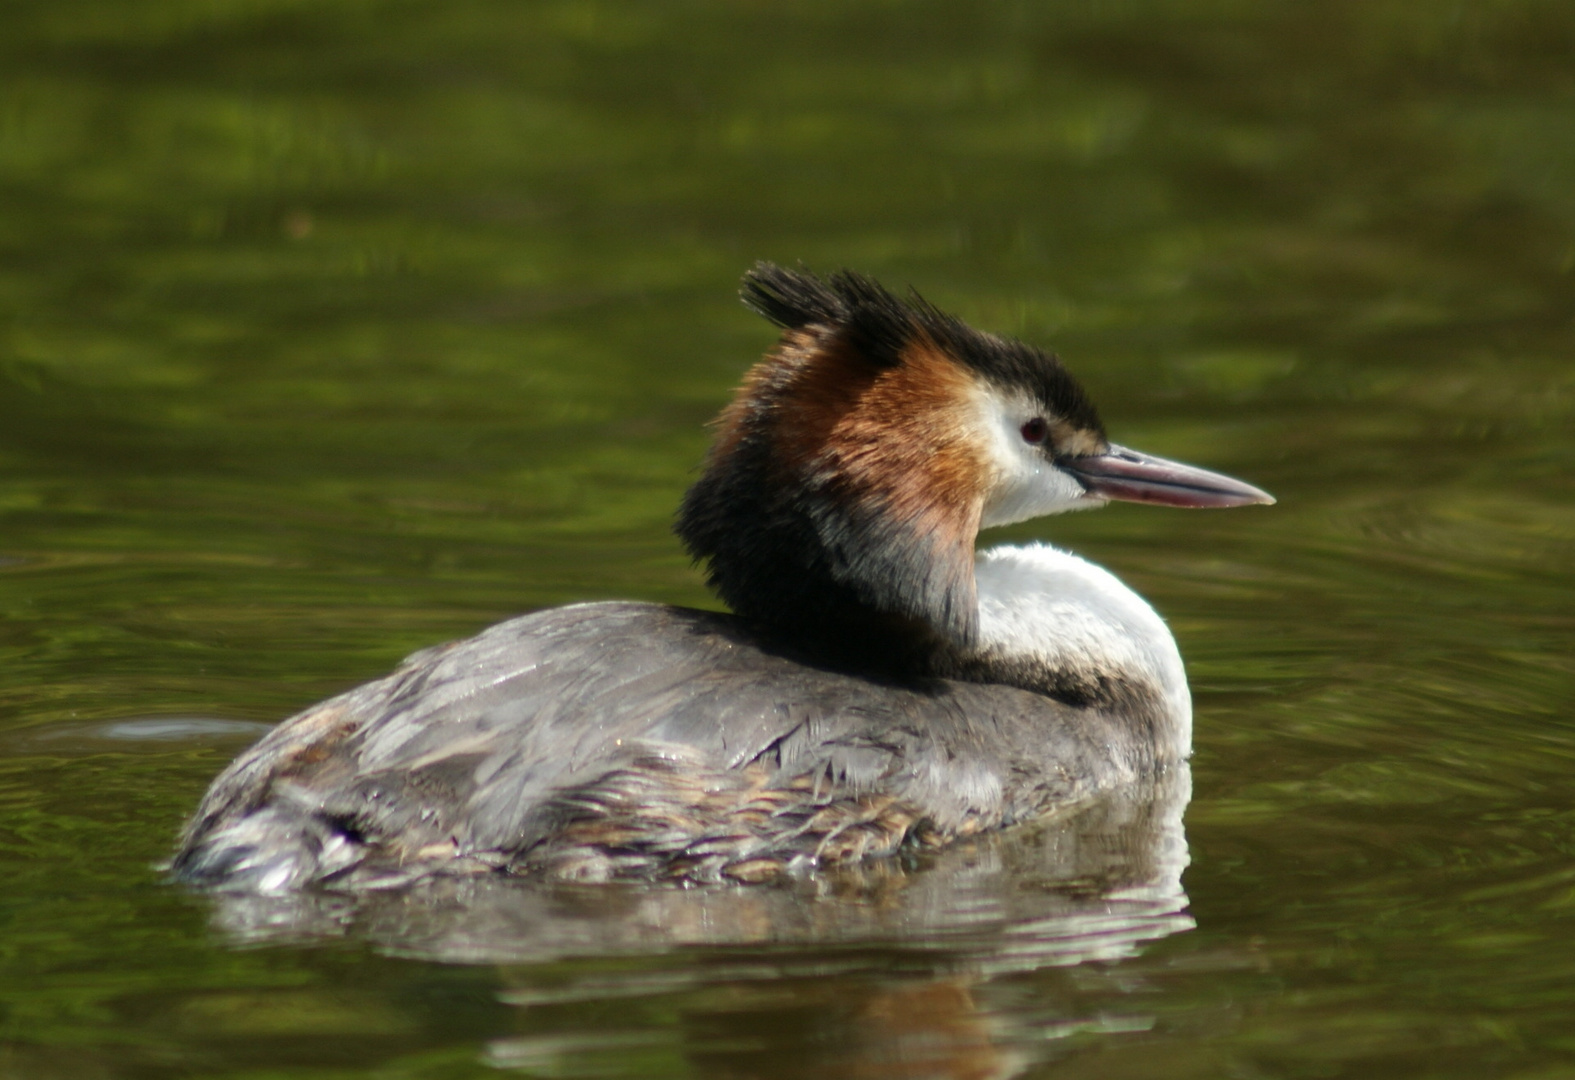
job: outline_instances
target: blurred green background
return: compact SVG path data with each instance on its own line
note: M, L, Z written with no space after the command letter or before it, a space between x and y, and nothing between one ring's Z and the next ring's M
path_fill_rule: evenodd
M9 0L0 10L0 853L0 1077L644 1075L959 1075L825 1036L849 994L920 962L885 958L829 993L786 979L774 999L739 1002L696 954L662 961L685 979L629 1010L610 979L546 1022L507 1002L505 973L396 958L357 939L239 952L153 867L209 779L263 722L384 670L406 652L540 605L611 596L711 604L667 526L706 441L704 423L773 334L735 302L737 276L759 258L865 271L991 328L1055 348L1091 389L1115 440L1243 476L1281 496L1273 510L1199 516L1128 506L1007 531L1064 543L1119 572L1170 617L1191 671L1199 709L1188 889L1198 927L1109 970L1026 974L985 1014L1002 1061L1031 1075L1575 1077L1575 820L1575 6L1551 0L1008 3L508 2L501 0ZM531 1024L585 1034L509 1057L495 1040ZM177 740L114 724L170 716L220 721ZM752 1028L789 1014L806 1034L780 1049ZM1138 1010L1148 1027L1088 1021Z

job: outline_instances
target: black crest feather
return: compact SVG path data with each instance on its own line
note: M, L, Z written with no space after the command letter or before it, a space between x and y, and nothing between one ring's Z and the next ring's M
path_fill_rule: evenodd
M821 279L806 270L791 270L763 261L746 274L741 294L746 305L778 326L789 330L817 326L838 330L870 362L883 367L897 363L903 347L911 340L928 313L928 306L915 296L916 305L903 302L871 278L845 270Z
M979 331L939 309L911 289L906 298L898 297L869 277L846 269L821 278L804 268L790 269L762 260L744 275L741 297L747 306L779 327L790 330L818 326L833 330L861 351L867 361L884 367L899 362L903 348L921 334L1001 388L1023 391L1039 399L1050 412L1083 429L1103 435L1103 426L1086 392L1054 355L1016 340Z

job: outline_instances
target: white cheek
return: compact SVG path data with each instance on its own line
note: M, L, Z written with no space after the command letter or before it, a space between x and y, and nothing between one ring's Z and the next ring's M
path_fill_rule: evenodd
M1037 413L1029 401L1004 400L987 392L981 399L981 430L993 468L995 480L983 507L981 528L1001 526L1041 516L1101 506L1105 500L1089 497L1080 483L1049 460L1039 445L1028 443L1021 435L1021 425Z
M981 518L981 528L1007 525L1037 517L1100 506L1105 500L1089 497L1083 487L1069 475L1047 462L1017 474L1008 476L984 506Z

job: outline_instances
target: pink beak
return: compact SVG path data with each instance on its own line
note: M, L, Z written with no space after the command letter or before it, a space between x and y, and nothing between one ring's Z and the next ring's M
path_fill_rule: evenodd
M1057 465L1081 481L1090 497L1186 508L1224 508L1258 504L1273 504L1276 500L1261 489L1224 475L1181 463L1149 455L1112 444L1106 453L1059 460Z

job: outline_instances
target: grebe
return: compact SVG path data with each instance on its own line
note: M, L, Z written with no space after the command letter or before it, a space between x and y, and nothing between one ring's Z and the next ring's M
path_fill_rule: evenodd
M1085 392L1052 354L968 327L913 294L905 301L851 271L823 278L762 263L745 276L744 301L783 330L716 421L715 443L677 515L676 532L733 615L626 601L572 605L512 619L467 640L415 653L392 674L313 707L279 725L219 775L186 829L172 867L179 880L222 889L276 894L313 886L350 890L396 886L430 874L525 873L566 878L757 882L830 862L891 854L1040 816L1174 766L1191 753L1191 704L1180 654L1163 620L1110 572L1041 544L974 552L978 529L1123 500L1193 508L1272 503L1270 495L1232 478L1111 445Z

